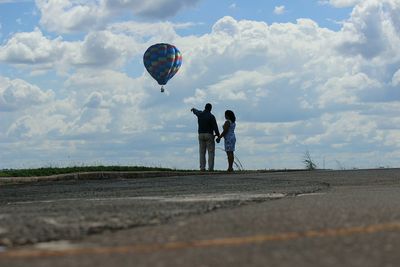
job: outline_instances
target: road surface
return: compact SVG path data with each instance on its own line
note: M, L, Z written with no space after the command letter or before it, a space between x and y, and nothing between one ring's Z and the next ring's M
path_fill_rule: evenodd
M377 170L260 173L139 179L124 179L50 182L0 187L0 266L216 266L400 266L400 182L400 169Z

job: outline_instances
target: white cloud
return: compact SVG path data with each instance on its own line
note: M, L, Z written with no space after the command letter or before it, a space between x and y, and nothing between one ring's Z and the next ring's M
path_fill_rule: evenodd
M396 47L400 44L399 32L400 34L400 20L398 15L400 11L400 3L397 1L392 1L386 0L382 1L374 0L367 0L362 2L353 9L350 19L345 22L341 31L343 40L339 47L341 52L348 55L360 55L367 59L376 59L398 61L400 56Z
M101 30L92 30L76 41L47 37L38 29L31 33L15 33L0 49L0 57L3 62L34 69L39 67L43 70L63 69L69 74L61 77L60 88L50 93L32 85L27 93L20 94L18 89L9 90L8 94L14 97L19 105L8 105L9 109L0 111L2 150L11 151L10 147L28 150L49 151L49 147L55 147L51 158L61 158L62 147L74 158L123 163L172 166L180 168L197 168L196 118L189 111L191 107L203 108L206 102L211 102L219 123L223 122L223 112L228 108L234 110L237 116L238 155L246 168L302 167L301 158L307 149L319 159L325 158L327 168L337 168L336 160L347 163L349 167L376 167L378 161L395 164L400 135L400 120L397 115L400 107L399 77L400 55L398 51L400 32L398 14L400 3L392 0L365 0L356 5L339 32L320 27L314 20L300 19L293 23L268 23L224 17L216 22L208 33L201 35L179 36L176 31L178 25L170 23L121 22L107 25ZM141 56L146 47L163 39L176 44L183 54L182 70L166 85L167 92L161 95L158 84L144 71ZM115 2L112 10L132 3ZM225 168L225 160L217 160L217 168ZM130 72L131 67L137 68L135 76ZM15 80L3 78L9 84ZM59 24L58 29L68 29ZM220 158L226 159L221 151Z
M103 97L101 93L94 91L96 92L91 93L87 100L85 104L85 107L96 109L101 107L103 102Z
M81 100L76 100L79 106L83 107L82 114L75 120L77 125L73 126L74 129L79 129L79 132L87 134L86 130L102 128L100 129L105 132L109 131L113 134L130 133L139 131L142 132L148 130L147 114L141 108L149 96L144 89L140 78L135 80L121 73L110 71L82 71L68 78L66 85L67 89L76 93L76 95L80 95ZM90 127L84 126L89 117L91 119L94 113L97 117L92 122ZM104 125L105 121L109 125Z
M61 36L53 38L44 35L38 27L32 32L23 32L14 34L0 48L0 61L13 65L31 68L32 73L40 73L46 70L51 70L55 69L61 73L66 73L73 68L119 68L136 56L141 58L149 43L168 41L172 41L178 37L174 29L185 27L190 27L190 24L154 23L156 24L127 22L111 24L105 30L99 31L92 31L87 34L82 41L65 41Z
M310 123L315 126L289 129L285 138L278 142L281 153L287 148L281 144L295 142L299 145L292 150L305 150L306 145L318 150L322 144L331 144L332 151L324 153L336 154L340 151L346 151L353 142L361 148L363 143L368 147L379 147L380 141L386 139L379 130L378 123L372 124L367 123L370 117L361 113L376 101L382 101L381 97L374 99L373 95L391 94L389 86L392 81L390 76L382 75L381 68L390 67L393 62L399 67L396 57L381 57L378 66L374 66L367 58L349 57L347 52L337 48L337 44L343 44L345 28L340 32L334 32L321 28L312 20L300 20L295 24L276 24L268 25L252 21L237 21L226 16L215 24L211 35L203 37L196 41L202 43L202 49L198 49L198 54L194 51L188 52L191 58L185 69L185 75L190 75L196 84L201 83L204 78L210 83L197 89L194 96L185 97L185 103L201 106L202 102L211 100L221 106L235 110L240 115L238 124L247 121L300 121L302 126ZM314 132L319 125L325 124L326 117L319 117L324 113L333 114L329 122L337 127L351 124L352 119L357 118L361 123L355 125L360 128L360 132L350 136L351 129L336 137L334 127L329 128L330 134L325 134L327 128L321 133ZM261 139L253 132L253 139L245 135L248 145L256 138L256 146L261 147L270 144L268 139ZM394 34L389 41L382 45L386 48L395 47L398 34ZM382 113L382 117L375 117L374 121L385 120L387 112ZM347 23L357 24L354 16ZM244 146L247 152L254 148ZM398 75L393 75L394 85ZM346 113L346 110L355 110L351 113ZM320 135L327 137L321 140ZM370 164L358 162L354 164ZM344 114L339 117L334 114ZM309 134L311 138L305 138ZM356 31L362 32L361 28Z
M274 13L277 15L281 15L285 13L286 11L286 9L284 5L280 5L282 6L276 6L274 9Z
M182 101L186 104L193 106L200 106L204 103L207 102L207 95L205 91L206 90L196 89L194 95L183 100L185 101Z
M47 103L54 97L54 93L51 91L43 92L40 88L36 86L19 79L11 80L7 78L0 76L0 111L10 111L21 110L26 109L33 106L40 105Z
M28 0L0 0L0 4L12 3L25 2L30 1Z
M108 26L107 30L112 32L116 34L125 34L138 41L143 43L150 38L155 41L158 40L165 40L169 41L177 38L176 29L179 29L191 27L195 24L190 23L182 24L174 24L169 22L147 23L141 23L129 21L129 22L115 23Z
M51 40L47 39L37 27L33 32L23 32L14 34L7 42L4 46L0 47L0 61L5 61L14 64L33 64L42 65L47 63L51 63L63 57L64 49L62 39L61 37Z
M72 67L81 68L91 66L95 68L116 67L121 66L135 55L140 53L145 48L138 44L132 37L120 34L115 34L109 31L104 31L90 32L83 41L69 42L65 41L60 37L53 39L46 37L37 27L34 32L24 32L14 34L0 49L0 61L20 66L31 66L32 70L48 70L55 69L59 71L66 72Z
M324 142L334 147L349 147L350 145L365 144L377 142L377 137L379 134L377 130L377 122L369 117L360 114L357 112L352 111L335 114L336 115L322 115L321 121L325 130L323 134L313 136L303 141L306 144L320 144Z
M112 33L108 31L102 31L100 32L92 32L87 35L82 43L80 53L77 58L74 58L73 63L77 64L99 66L106 66L115 64L120 65L124 63L128 59L136 52L137 53L136 49L134 48L136 44L132 39L124 35L117 35Z
M320 3L325 4L329 4L335 7L339 8L350 7L354 6L362 1L363 0L322 0L324 1L320 1Z
M131 139L141 135L151 127L148 123L148 111L142 112L141 106L146 98L146 94L139 85L140 80L134 80L120 73L109 71L88 71L82 70L69 78L65 85L64 91L68 93L61 99L56 99L52 91L45 92L36 86L31 85L24 81L18 80L14 81L7 78L2 78L0 85L8 83L17 85L11 88L0 89L0 110L2 145L6 144L15 151L27 150L22 157L30 155L32 162L46 162L46 156L42 158L41 155L54 155L47 159L47 163L53 159L59 159L61 155L71 154L79 158L83 149L88 149L88 155L95 150L114 142L130 142ZM32 156L32 152L39 153L36 157ZM21 156L18 151L14 158ZM127 157L130 152L126 149ZM6 160L1 164L7 164ZM99 152L98 156L104 154Z
M382 85L378 82L373 80L363 73L359 73L353 76L337 77L330 79L318 89L321 93L318 102L319 106L323 107L339 105L353 105L360 104L361 100L358 93L368 90L376 88L381 88Z
M108 15L108 10L104 8L105 5L104 1L99 1L91 0L87 1L65 0L36 0L36 4L41 14L40 22L42 26L51 31L58 32L68 32L81 31L91 29L95 25L101 26L103 22Z
M393 86L397 86L400 85L400 69L393 75L392 80L392 84Z
M51 31L63 33L84 31L103 28L106 23L112 18L118 15L130 13L140 16L159 19L164 19L172 16L176 14L182 9L195 6L200 0L173 0L169 1L159 0L144 1L140 0L103 0L99 1L95 0L80 1L76 0L36 0L36 4L41 13L41 17L40 22L42 26Z
M107 133L109 130L109 124L111 123L112 117L109 110L105 109L94 109L89 107L81 109L81 113L79 116L72 124L69 130L71 134L76 135L89 135Z
M172 0L168 1L162 0L150 0L146 1L136 0L105 0L107 7L109 7L113 10L117 10L119 11L129 9L127 10L132 10L134 14L147 17L154 18L166 18L175 15L182 9L190 7L194 7L201 0Z

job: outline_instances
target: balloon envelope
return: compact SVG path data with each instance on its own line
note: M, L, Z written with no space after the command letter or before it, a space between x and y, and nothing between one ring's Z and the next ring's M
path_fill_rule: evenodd
M180 67L182 63L182 56L179 50L174 46L169 44L163 43L159 43L149 47L144 54L143 59L145 67L150 74L160 85L164 85L176 74Z

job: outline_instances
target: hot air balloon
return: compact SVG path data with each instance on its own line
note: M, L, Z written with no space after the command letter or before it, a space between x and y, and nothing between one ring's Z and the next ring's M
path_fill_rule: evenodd
M165 43L158 43L160 44L155 44L149 47L144 54L143 59L144 65L147 70L152 77L156 80L161 87L161 92L164 92L164 85L176 74L180 67L182 63L182 56L179 50L175 46Z

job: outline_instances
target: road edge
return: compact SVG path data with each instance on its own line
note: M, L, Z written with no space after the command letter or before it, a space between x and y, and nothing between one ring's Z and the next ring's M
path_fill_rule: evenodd
M111 179L121 179L148 178L163 177L184 176L188 176L193 175L197 176L202 175L217 175L226 174L226 172L205 172L195 171L191 172L173 171L107 171L102 171L98 172L82 172L44 176L20 177L0 177L0 186L16 184L33 183L37 182L50 181L57 181L80 180L88 180Z

